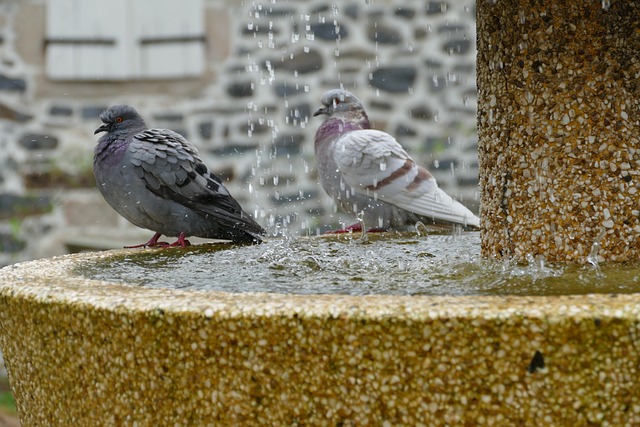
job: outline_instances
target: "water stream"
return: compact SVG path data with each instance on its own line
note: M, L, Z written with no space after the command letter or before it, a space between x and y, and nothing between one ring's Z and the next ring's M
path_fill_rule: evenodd
M414 233L382 233L367 235L364 241L357 235L288 238L278 237L258 246L242 246L216 243L169 249L132 251L80 266L75 273L89 278L150 287L237 292L271 292L295 294L346 294L357 295L380 294L411 295L557 295L599 293L632 293L640 291L640 264L614 264L594 265L547 264L540 258L532 257L528 264L490 260L480 257L480 233L465 233L458 235L421 235Z

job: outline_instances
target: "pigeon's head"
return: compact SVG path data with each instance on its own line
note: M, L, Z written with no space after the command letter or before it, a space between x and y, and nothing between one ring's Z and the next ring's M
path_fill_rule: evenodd
M127 132L146 127L144 120L142 118L134 108L127 105L114 105L103 112L100 117L103 123L100 127L95 130L94 134L105 132L111 133L116 132Z
M322 96L321 101L323 106L316 111L312 116L325 115L329 117L336 116L341 116L344 118L353 118L358 119L366 116L362 102L351 92L341 89L334 89L327 92Z

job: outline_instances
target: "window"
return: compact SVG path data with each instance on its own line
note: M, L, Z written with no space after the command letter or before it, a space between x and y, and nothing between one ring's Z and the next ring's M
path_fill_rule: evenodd
M95 80L166 79L200 75L204 70L205 42L202 0L187 0L180 2L169 0L49 0L47 12L46 67L48 77L55 80Z

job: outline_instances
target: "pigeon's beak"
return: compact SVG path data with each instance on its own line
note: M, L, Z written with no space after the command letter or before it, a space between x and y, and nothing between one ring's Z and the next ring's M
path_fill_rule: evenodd
M109 127L108 124L105 123L102 125L94 131L94 135L103 132L107 132Z
M322 107L313 113L314 118L315 116L324 115L329 115L328 109L326 107Z

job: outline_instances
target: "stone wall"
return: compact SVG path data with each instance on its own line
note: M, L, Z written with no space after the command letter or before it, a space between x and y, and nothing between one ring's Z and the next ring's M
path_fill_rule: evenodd
M205 1L207 69L200 78L184 80L117 82L57 82L47 79L44 68L46 0L34 0L26 2L2 2L0 11L0 265L25 259L78 250L117 247L148 238L148 233L131 227L104 204L94 187L91 165L99 112L113 103L128 103L139 109L150 125L175 129L196 144L208 165L227 179L227 186L244 207L272 232L285 229L294 234L315 234L353 219L339 214L317 182L312 137L321 119L311 117L324 90L341 86L353 91L365 102L375 127L393 133L415 159L429 168L446 191L478 211L475 61L475 3L452 1L378 1L333 3L328 1L255 1L251 2Z

